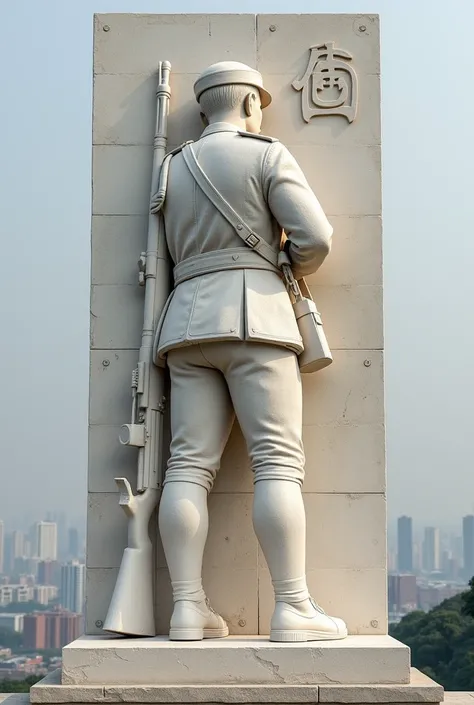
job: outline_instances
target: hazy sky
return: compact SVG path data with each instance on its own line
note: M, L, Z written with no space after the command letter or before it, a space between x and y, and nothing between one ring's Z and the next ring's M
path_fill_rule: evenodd
M382 24L385 306L386 349L386 394L390 517L406 512L422 523L457 524L461 515L474 510L472 402L474 367L474 247L472 219L474 196L472 127L474 58L472 52L473 0L291 0L246 0L223 2L180 0L164 2L121 0L1 0L0 53L2 72L0 123L2 137L0 290L2 396L1 413L0 516L9 522L33 520L49 509L58 511L65 507L72 517L83 515L86 503L91 122L92 12L380 12Z

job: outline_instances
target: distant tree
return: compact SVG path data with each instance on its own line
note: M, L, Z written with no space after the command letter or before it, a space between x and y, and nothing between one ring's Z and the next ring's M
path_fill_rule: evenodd
M462 594L463 600L463 613L474 618L474 578L473 576L469 582L470 590Z
M0 646L12 649L12 651L18 650L22 645L22 635L9 629L5 627L0 627Z
M43 676L29 676L22 680L14 680L8 679L0 680L0 693L28 693L32 685L38 682Z
M474 619L468 611L470 604L469 595L474 595L474 589L471 583L471 590L444 601L428 613L417 611L408 614L398 624L390 626L390 634L410 647L413 666L419 669L449 690L474 690Z

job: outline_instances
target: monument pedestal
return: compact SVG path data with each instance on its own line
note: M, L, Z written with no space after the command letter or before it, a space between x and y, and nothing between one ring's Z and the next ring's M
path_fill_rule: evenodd
M165 637L138 639L122 639L84 636L63 649L63 667L32 687L30 694L31 703L177 703L309 703L320 702L343 703L439 703L443 698L443 689L424 675L411 668L409 648L388 636L352 636L342 641L313 642L289 645L269 642L267 637L232 637L222 640L208 640L200 642L171 642Z

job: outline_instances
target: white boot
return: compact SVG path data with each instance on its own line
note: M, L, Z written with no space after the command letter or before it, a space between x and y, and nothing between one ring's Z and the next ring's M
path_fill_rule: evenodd
M170 640L200 640L208 638L216 638L228 636L229 631L226 623L222 617L211 608L208 599L199 602L195 602L187 600L179 600L175 603L170 625L170 631L169 636Z
M271 622L270 641L287 642L303 642L317 640L327 640L342 639L347 637L347 627L342 619L328 616L311 598L302 604L277 601Z

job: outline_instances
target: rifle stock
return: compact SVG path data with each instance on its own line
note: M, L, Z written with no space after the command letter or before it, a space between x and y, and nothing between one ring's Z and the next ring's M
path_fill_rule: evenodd
M147 251L141 253L138 263L140 285L145 287L143 328L137 368L132 372L132 423L122 425L120 443L138 447L137 476L137 495L133 494L130 484L125 478L115 478L116 483L121 492L120 503L128 518L128 544L124 552L117 580L103 629L113 633L137 636L152 636L156 635L153 600L154 570L153 549L148 532L149 520L159 500L164 462L163 443L163 422L165 406L166 371L153 364L153 342L155 328L170 291L170 268L161 213L154 214L150 212L148 218ZM156 192L161 166L166 152L167 136L167 123L170 95L169 79L171 67L169 61L159 63L159 79L156 93L157 104L150 197Z

